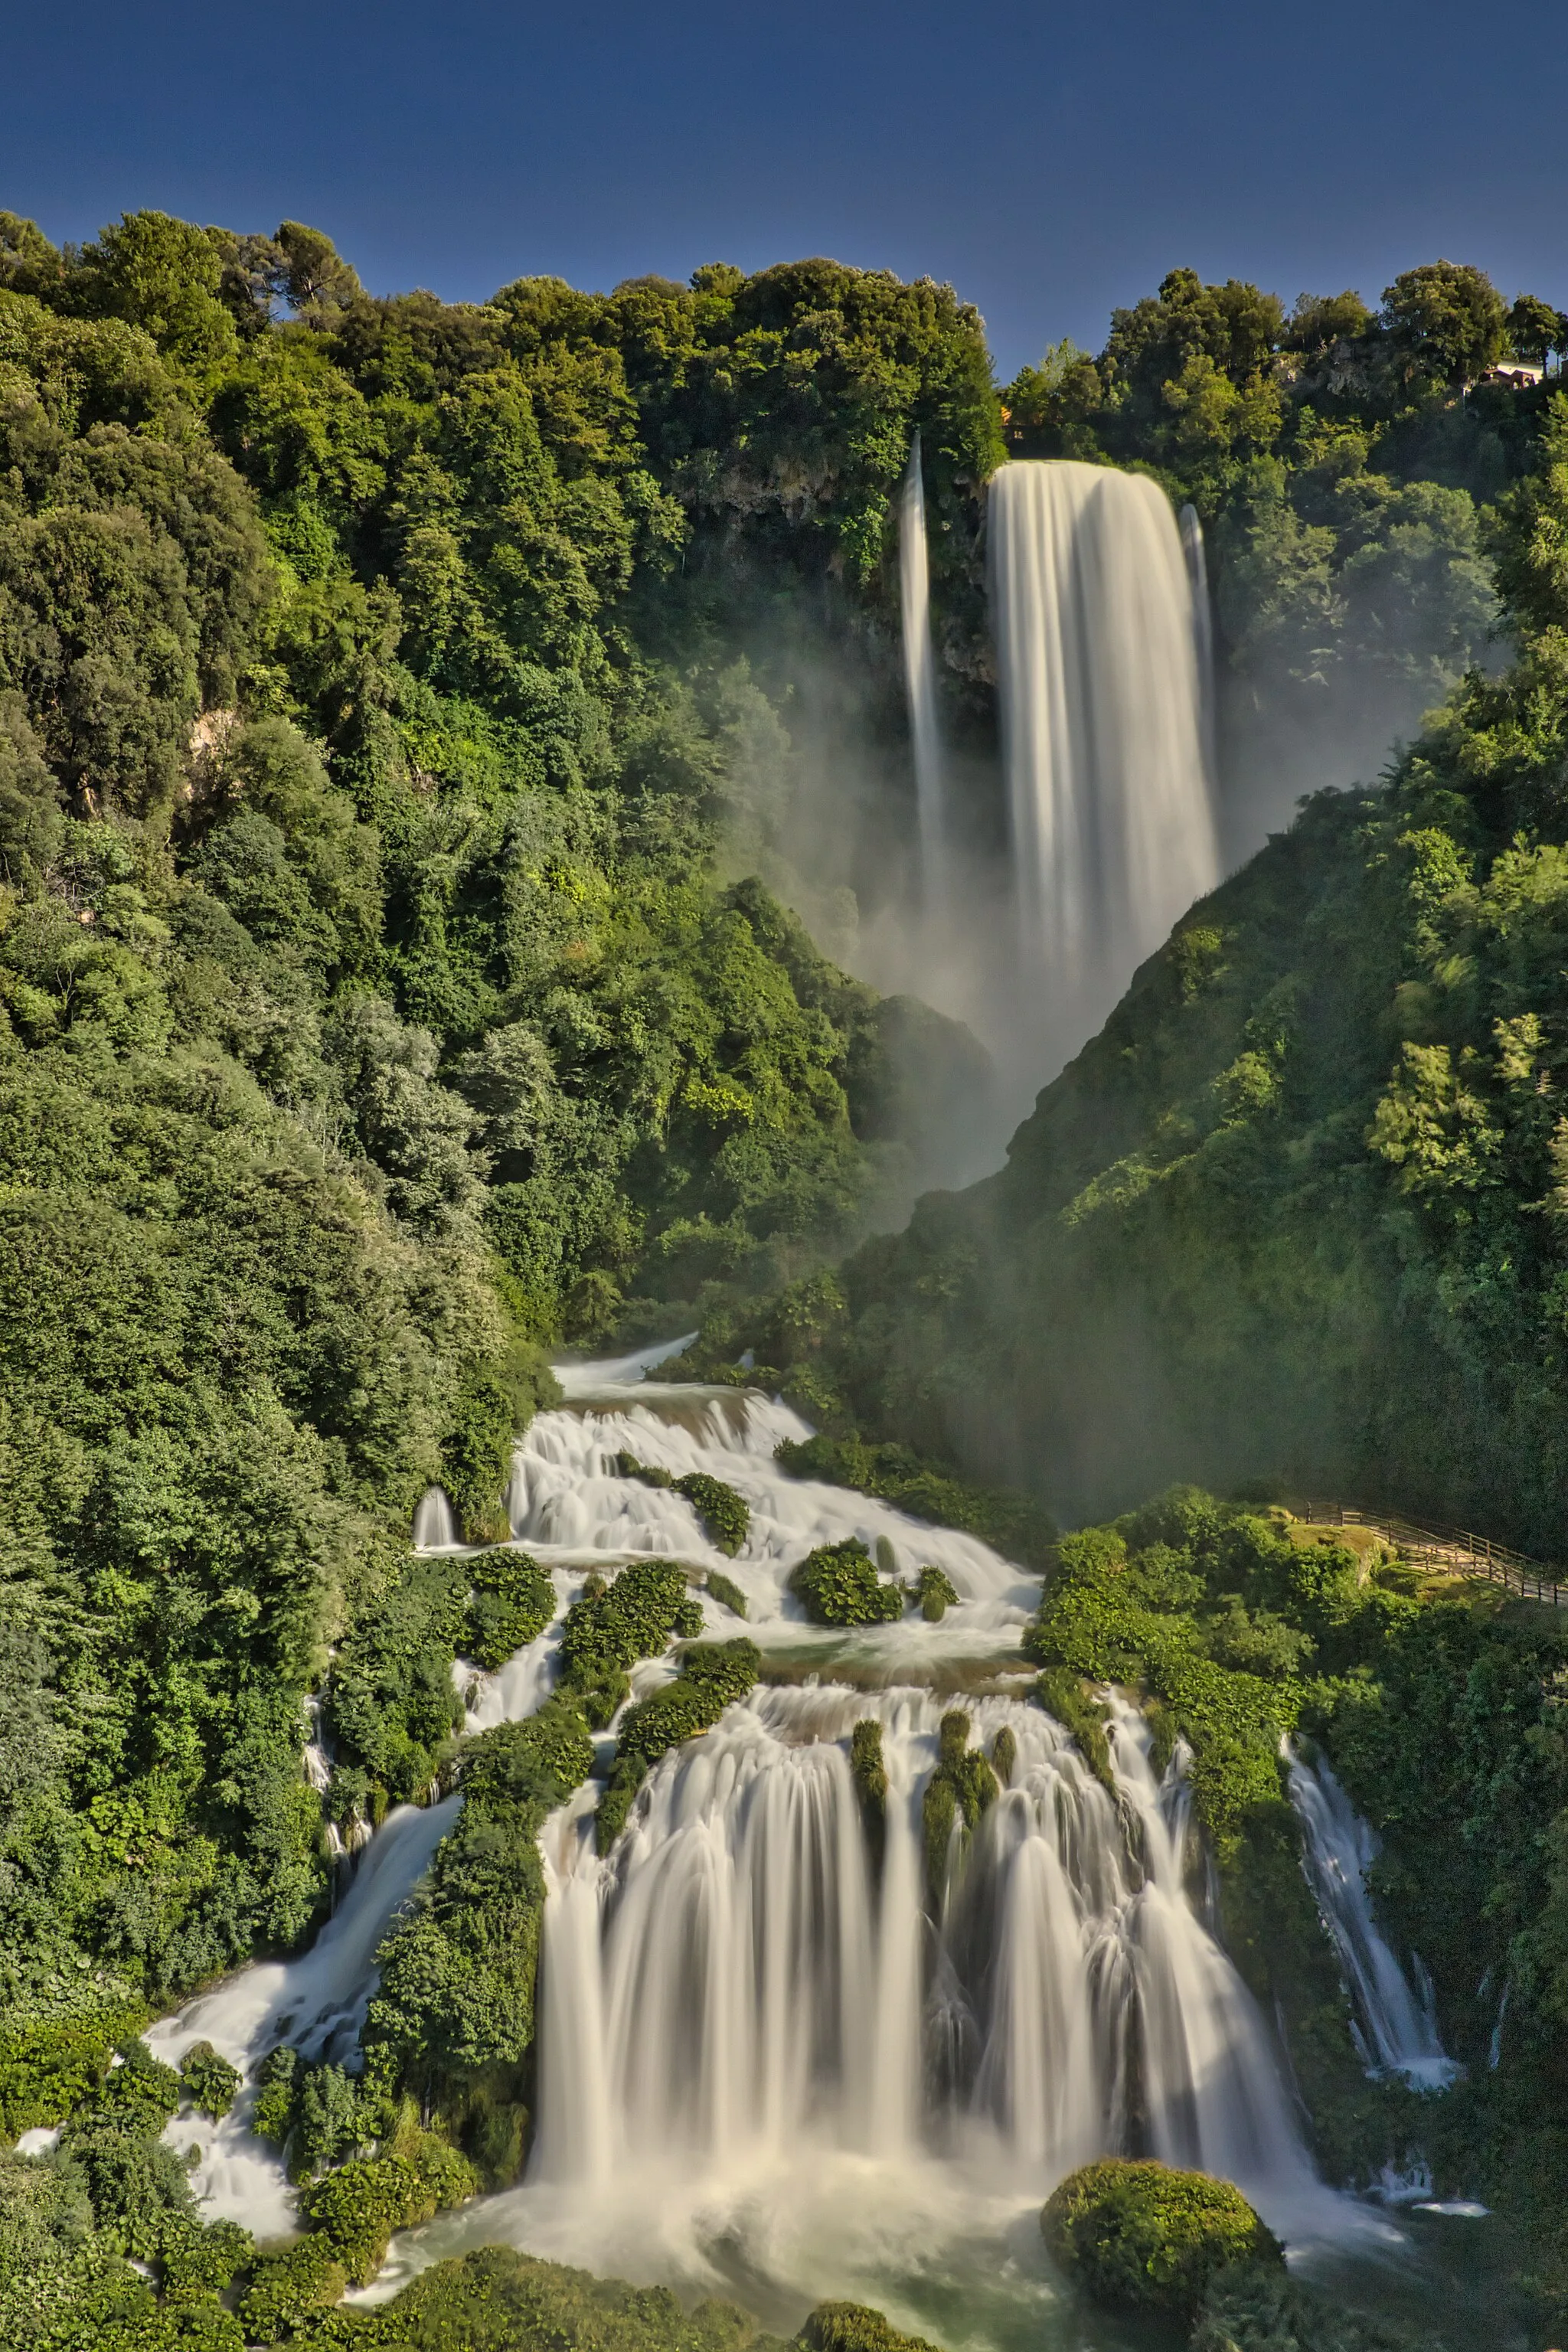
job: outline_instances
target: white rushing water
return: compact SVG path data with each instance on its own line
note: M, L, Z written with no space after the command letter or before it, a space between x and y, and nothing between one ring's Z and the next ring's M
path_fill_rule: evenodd
M1424 2087L1439 2088L1453 2081L1458 2069L1442 2049L1428 1992L1420 1997L1374 1920L1367 1875L1379 1850L1374 1831L1358 1816L1326 1760L1311 1766L1292 1754L1289 1770L1289 1792L1303 1828L1303 1862L1322 1917L1334 1944L1354 2013L1353 2028L1370 2068L1397 2074Z
M1026 966L1092 1026L1120 996L1135 968L1219 877L1217 837L1204 738L1205 709L1193 587L1176 520L1157 484L1114 468L1063 460L1008 462L991 478L988 530L1004 751Z
M949 845L930 614L929 560L921 439L916 432L900 498L900 563L902 644L907 700L915 772L922 891L928 914L942 910L946 895L946 869Z

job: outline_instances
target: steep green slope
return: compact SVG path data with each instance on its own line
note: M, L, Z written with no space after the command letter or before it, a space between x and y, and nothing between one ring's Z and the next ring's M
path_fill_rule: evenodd
M630 1318L668 1327L701 1288L778 1283L838 1252L909 1190L917 1066L974 1075L973 1043L910 1001L885 1001L837 969L732 855L735 811L785 787L791 752L777 710L726 643L669 626L655 662L636 634L692 534L686 475L742 464L750 415L773 420L753 509L773 516L770 562L852 604L881 594L881 531L915 415L952 472L984 465L996 427L979 323L947 294L845 271L625 292L590 336L553 280L511 288L488 307L371 299L318 232L248 240L140 213L74 256L0 218L0 2032L132 2011L308 1930L328 1895L327 1827L426 1791L454 1721L451 1657L469 1633L463 1574L408 1554L415 1499L437 1478L472 1535L497 1533L511 1437L552 1386L542 1351ZM300 1771L312 1693L336 1732L338 1772L323 1801ZM766 486L800 459L810 512Z
M1495 684L1474 676L1379 792L1319 796L1256 860L1185 918L1100 1034L1040 1098L998 1176L963 1194L928 1197L904 1235L873 1241L789 1311L712 1328L707 1345L721 1355L753 1330L764 1361L797 1365L822 1409L1030 1486L1074 1517L1130 1503L1178 1474L1225 1486L1271 1479L1465 1518L1561 1557L1564 1544L1563 1171L1568 1133L1559 1105L1568 1010L1562 945L1568 882L1563 760L1568 714L1568 401L1557 399L1533 470L1505 502L1496 538L1499 584L1521 647L1518 663Z

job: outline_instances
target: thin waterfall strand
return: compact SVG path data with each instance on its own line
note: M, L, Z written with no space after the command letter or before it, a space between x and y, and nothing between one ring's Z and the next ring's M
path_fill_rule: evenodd
M1098 1018L1185 909L1218 880L1218 849L1205 757L1193 593L1175 518L1159 487L1143 478L1071 461L1015 461L1001 467L990 484L988 531L1005 769L1025 958L1056 994Z
M945 904L949 845L930 616L929 559L920 433L915 433L900 500L900 558L903 654L910 723L915 771L922 889L928 911Z
M1422 2087L1440 2087L1451 2082L1458 2069L1443 2051L1429 1999L1419 1998L1375 1921L1367 1877L1379 1848L1374 1832L1355 1812L1344 1790L1325 1761L1311 1767L1292 1753L1289 1769L1289 1792L1303 1830L1303 1862L1321 1915L1333 1942L1354 2012L1354 2028L1371 2069L1399 2074Z

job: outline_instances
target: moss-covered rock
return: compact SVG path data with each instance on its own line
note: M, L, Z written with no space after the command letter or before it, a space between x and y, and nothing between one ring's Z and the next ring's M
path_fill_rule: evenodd
M1283 2267L1283 2250L1238 2189L1226 2181L1153 2162L1108 2158L1080 2168L1058 2186L1041 2212L1041 2229L1053 2256L1098 2301L1115 2307L1157 2312L1190 2323L1213 2281L1236 2264L1258 2263Z
M626 1697L625 1672L641 1658L658 1655L680 1625L690 1601L686 1570L676 1562L644 1559L624 1567L609 1584L592 1579L566 1613L562 1638L559 1690L582 1696L595 1728L606 1721Z
M877 1864L880 1864L885 1841L888 1782L883 1752L882 1726L879 1720L870 1717L855 1724L851 1738L850 1761L852 1773L869 1845Z
M748 1618L748 1605L745 1594L734 1581L721 1571L710 1571L706 1579L705 1588L711 1597L742 1621Z
M1004 1788L1010 1785L1016 1760L1016 1742L1015 1734L1010 1727L1004 1725L996 1733L993 1742L992 1754L992 1764L999 1784Z
M1097 1779L1112 1794L1116 1793L1107 1731L1108 1711L1103 1702L1091 1696L1081 1677L1064 1667L1047 1668L1036 1681L1031 1695L1037 1704L1069 1734Z
M940 1911L945 1894L954 1827L962 1821L964 1830L972 1834L998 1793L997 1775L982 1751L968 1747L972 1720L963 1709L951 1709L942 1717L940 1727L938 1763L922 1798L922 1830L927 1884L933 1908Z
M813 1622L830 1626L846 1627L892 1621L902 1615L906 1598L900 1586L881 1581L867 1546L853 1537L841 1543L815 1549L790 1574L789 1589L802 1602Z

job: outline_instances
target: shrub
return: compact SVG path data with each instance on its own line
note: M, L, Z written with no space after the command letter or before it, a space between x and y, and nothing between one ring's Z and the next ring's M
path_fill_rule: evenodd
M688 1599L687 1573L678 1563L637 1561L623 1569L609 1585L586 1589L567 1612L563 1633L561 1687L590 1689L644 1657L659 1654L676 1627L679 1614Z
M265 2257L255 2264L250 2285L239 2303L238 2316L248 2340L270 2345L303 2327L312 2315L338 2302L346 2289L349 2274L327 2236L312 2232L280 2254Z
M241 2073L216 2051L210 2041L198 2041L188 2048L180 2063L180 2084L184 2097L196 2111L216 2122L229 2112L242 2082Z
M802 1601L811 1621L818 1624L845 1627L891 1621L901 1616L906 1600L900 1586L880 1581L866 1545L853 1538L837 1545L818 1547L790 1573L789 1589Z
M743 1637L727 1643L695 1645L683 1655L681 1675L629 1710L621 1727L609 1783L599 1807L595 1828L598 1852L606 1853L622 1829L647 1772L671 1748L711 1727L730 1705L747 1695L756 1683L762 1657L754 1643Z
M1097 2301L1123 2307L1160 2312L1187 2322L1194 2315L1211 2282L1234 2264L1255 2262L1283 2264L1283 2250L1237 2188L1203 2173L1179 2170L1156 2162L1105 2159L1079 2168L1057 2188L1042 2210L1041 2227L1051 2252Z
M788 1473L847 1486L896 1504L914 1517L977 1536L1005 1557L1037 1569L1046 1566L1057 1531L1047 1513L1031 1497L1012 1490L978 1486L937 1469L900 1444L871 1444L855 1435L842 1437L821 1433L804 1442L784 1441L774 1457Z
M748 1618L748 1605L746 1596L738 1585L721 1571L710 1571L707 1577L705 1589L714 1599L742 1620Z
M542 1633L555 1615L556 1596L550 1578L528 1554L500 1549L474 1560L469 1570L473 1587L468 1604L466 1647L468 1657L486 1672L494 1671Z
M293 2125L295 2088L300 2063L299 2051L284 2043L272 2050L262 2062L259 2073L259 2088L251 2116L251 2129L256 2136L273 2140L280 2148L286 2142Z
M0 2139L14 2140L27 2129L56 2125L104 2080L116 2043L138 2031L144 2012L116 2010L77 2020L36 2022L0 2039Z
M748 1504L731 1486L703 1473L690 1473L674 1481L674 1489L692 1504L715 1547L732 1558L739 1552L749 1532L751 1513Z
M166 2291L178 2295L221 2291L255 2261L255 2244L249 2231L232 2220L223 2220L193 2230L189 2237L167 2247L163 2259L163 2284Z
M909 2336L894 2329L885 2316L875 2309L849 2303L826 2303L816 2307L803 2325L797 2341L813 2352L937 2352L928 2339Z
M948 1577L937 1567L928 1564L919 1570L913 1596L926 1622L936 1622L943 1619L948 1606L957 1604L960 1597Z
M351 2284L366 2285L381 2264L392 2235L476 2194L479 2184L471 2164L446 2143L432 2135L422 2137L411 2157L390 2156L353 2160L332 2172L300 2199L300 2211L342 2263Z

